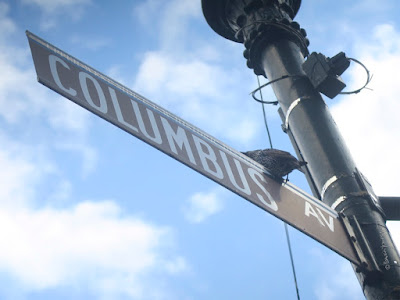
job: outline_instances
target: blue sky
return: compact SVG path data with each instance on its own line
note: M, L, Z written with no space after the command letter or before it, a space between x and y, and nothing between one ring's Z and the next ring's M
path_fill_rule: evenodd
M199 0L96 1L92 0L0 0L0 195L0 279L0 299L292 299L296 297L282 222L155 149L86 111L37 83L25 30L30 31L200 128L238 150L266 148L268 144L260 106L248 94L257 86L257 80L242 56L243 46L224 39L213 32L203 17ZM341 96L327 102L360 170L369 178L378 195L400 195L396 171L400 168L400 160L396 159L400 143L397 70L400 66L400 25L398 20L399 2L394 0L380 1L330 1L304 0L296 19L307 31L311 44L308 49L332 56L341 51L363 62L374 75L370 90L351 96ZM301 299L363 299L361 289L349 263L338 255L294 229L290 230ZM274 147L293 152L288 138L280 129L280 120L275 107L267 107ZM343 76L349 87L358 87L366 77L362 70L354 66ZM292 183L308 191L307 184L301 173L295 172L289 177ZM389 221L392 237L400 246L400 224ZM274 99L272 90L264 91L264 98Z

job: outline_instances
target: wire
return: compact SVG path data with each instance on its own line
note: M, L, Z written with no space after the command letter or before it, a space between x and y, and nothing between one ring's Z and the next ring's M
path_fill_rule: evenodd
M263 115L265 127L267 131L270 147L272 150L273 148L272 141L270 132L268 124L267 119L265 108L265 104L266 104L263 100L262 90L260 88L260 83L259 76L257 76L257 81L258 83L261 100L262 107L263 113ZM254 99L254 96L253 97Z
M261 86L260 83L259 76L257 76L258 88L252 92L252 95L254 99L262 104L264 122L267 132L270 145L270 148L273 149L272 141L265 110L265 104L273 104L275 105L279 102L275 101L271 102L272 101L264 101L263 98L262 92L262 88L272 83L286 78L291 77L291 76L286 75L279 78L277 79L269 82ZM296 274L295 269L294 260L292 252L287 223L283 222L284 224L287 243L289 252L292 270L297 297L298 300L300 300L300 296L298 287ZM254 95L258 90L260 93L261 100L257 99L256 99Z
M258 84L259 84L258 88L257 88L251 92L251 94L254 100L260 103L264 104L268 104L277 105L278 101L277 100L273 101L264 101L262 97L261 89L281 80L289 78L304 78L304 77L308 78L308 76L306 75L283 75L282 77L272 80L262 85L261 86L257 75ZM366 87L371 81L373 77L373 76L370 72L365 65L356 59L352 58L346 58L349 60L353 61L363 67L366 72L367 76L367 78L365 84L360 88L352 91L346 92L341 92L338 94L344 94L344 95L360 93L359 92L365 88L370 89ZM260 92L261 99L257 98L255 95L259 90Z
M369 84L372 79L373 76L372 76L367 68L364 64L357 60L353 58L347 58L347 59L355 62L363 67L367 74L367 79L365 83L361 88L348 92L341 92L338 94L354 94L358 93L365 88Z
M288 246L291 263L292 269L295 285L297 297L298 300L300 300L300 296L298 287L296 273L294 264L294 260L293 258L291 246L288 229L288 225L285 223L284 222L285 231L286 235L287 243Z
M264 101L263 99L259 99L254 95L259 91L261 91L261 89L271 84L279 81L284 79L291 78L299 78L308 77L305 75L283 75L282 77L272 80L260 86L260 84L259 83L259 87L254 90L250 93L255 101L265 104L269 104L276 105L278 104L278 101ZM261 95L261 92L260 93Z

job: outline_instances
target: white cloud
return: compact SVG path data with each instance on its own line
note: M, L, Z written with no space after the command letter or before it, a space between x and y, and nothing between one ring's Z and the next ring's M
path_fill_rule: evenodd
M163 51L147 53L139 69L134 86L134 90L138 91L155 102L166 108L173 107L173 112L213 135L224 135L234 141L246 144L254 137L260 127L254 117L259 111L255 111L255 106L245 105L243 98L239 97L232 92L237 86L237 82L244 81L239 72L233 69L227 69L221 65L208 62L197 57L189 55L181 57L172 56ZM250 96L246 92L245 96L248 100Z
M57 210L50 208L35 210L25 210L12 213L0 208L0 225L3 229L0 233L0 238L5 242L0 250L0 270L12 276L19 284L22 290L28 291L55 288L63 286L75 287L78 282L81 288L86 287L94 293L101 295L110 295L110 299L118 295L122 295L140 299L144 298L149 289L158 290L152 283L142 279L154 272L175 275L186 271L187 265L183 257L175 256L170 257L162 254L161 249L165 250L165 246L171 243L170 239L171 229L153 225L132 217L122 217L118 206L109 200L101 202L83 202L69 209Z
M367 176L378 195L400 195L400 188L397 181L400 162L397 158L400 147L400 124L398 116L400 109L400 103L397 96L400 92L396 71L400 66L400 34L393 26L385 24L375 27L366 40L358 37L352 56L359 60L366 65L373 75L373 79L369 86L374 91L364 90L358 94L337 98L341 101L332 107L332 114L348 146L359 169ZM315 288L318 299L330 300L339 299L340 297L337 291L341 291L340 295L350 295L349 299L363 299L353 271L350 267L350 263L344 261L335 269L339 271L327 281L320 279ZM365 82L366 76L361 67L356 65L348 71L351 79L347 83L349 89L360 86ZM400 222L388 222L387 225L398 248L400 247ZM324 268L328 269L334 264L325 257L321 258Z
M187 271L189 267L186 261L183 257L178 257L180 256L176 257L172 260L164 262L165 269L168 273L173 274L178 274Z
M15 47L12 39L13 35L6 34L0 37L0 64L2 68L0 75L0 120L19 134L19 140L28 142L31 146L21 145L21 148L41 148L43 155L49 155L48 151L52 149L77 152L82 158L82 173L84 177L95 169L97 160L96 150L85 140L90 124L90 116L88 112L38 83L29 50L25 48ZM9 24L9 28L14 28L14 32L20 32L15 24L7 15L8 11L7 6L0 4L0 24ZM50 138L52 142L48 143Z
M9 36L16 32L16 25L8 18L7 17L9 10L9 5L3 2L0 2L0 38L4 37L5 36Z
M325 300L338 300L343 299L343 295L345 295L347 300L348 299L360 300L364 299L361 291L361 287L357 283L356 277L352 268L351 267L349 262L345 261L341 263L335 263L335 275L325 279L319 279L317 284L315 288L315 295L316 299ZM332 270L332 264L328 267Z
M186 0L177 0L169 2L162 19L161 26L161 35L163 47L165 49L176 49L176 47L180 47L184 41L186 42L187 38L191 38L188 33L186 24L191 18L202 17L200 6L200 1Z
M200 6L200 1L186 0L161 1L159 0L147 0L134 7L134 16L148 29L153 33L155 28L163 48L164 49L179 51L182 44L188 36L187 28L186 24L193 18L202 18Z
M71 199L71 195L73 188L72 183L66 179L62 179L53 186L53 190L50 194L48 198L49 198L49 202L56 204L62 204L68 202L69 199Z
M314 265L318 265L318 269L321 274L332 274L329 277L323 276L317 276L320 274L314 274L313 281L315 299L324 300L341 300L345 295L345 299L349 299L360 300L365 299L361 287L360 287L356 276L350 263L338 255L332 252L326 253L327 250L313 247L309 249L310 254L313 258ZM334 266L335 273L332 273L333 267Z
M88 113L37 83L29 52L13 46L12 34L3 33L0 26L0 63L2 70L0 77L0 121L2 125L0 141L0 238L3 242L0 251L0 271L3 278L10 278L14 284L12 292L22 296L33 291L59 288L84 289L102 299L135 298L143 299L152 295L163 294L162 288L155 287L150 279L159 276L174 276L184 273L188 267L184 257L174 254L173 230L123 213L117 203L111 200L84 201L77 204L71 197L74 191L73 178L64 177L66 172L59 167L64 160L55 162L54 158L61 151L76 152L83 157L82 170L84 175L94 170L98 153L87 143L86 134L90 125ZM6 24L10 29L19 30L7 15L8 7L0 2L0 24ZM9 286L1 285L0 294L8 293ZM51 201L58 202L50 206ZM46 4L39 1L38 5Z
M82 156L83 160L83 176L85 176L95 169L97 159L96 150L86 142L86 137L88 129L90 128L89 115L86 111L74 104L37 83L34 70L23 65L19 66L18 61L20 57L12 54L14 49L11 47L5 47L0 44L0 49L4 50L0 55L0 63L2 66L2 72L0 75L0 116L4 122L21 132L20 139L30 140L34 139L35 147L54 148L58 149L62 148L72 150ZM53 139L53 143L48 143L49 136ZM26 53L21 60L24 61L28 53ZM21 51L17 50L14 53L18 54ZM39 137L36 132L41 132Z
M383 14L388 11L388 10L393 9L393 3L387 2L389 1L381 2L379 3L373 0L362 0L358 1L354 1L350 6L350 11L355 12L359 15L367 13L379 13Z
M143 1L139 4L134 6L133 11L134 18L144 25L153 24L154 24L154 21L158 21L160 19L158 18L149 18L149 15L153 16L163 10L161 8L163 4L164 3L166 3L162 0L145 0L147 1Z
M66 9L75 8L81 6L87 5L91 3L91 0L23 0L24 3L29 4L37 5L41 9L47 13L61 12L62 10Z
M80 47L88 49L92 51L96 51L100 49L111 45L111 40L108 38L97 36L80 36L74 35L76 36L71 37L71 42L76 45Z
M8 229L0 233L1 239L7 241L7 247L3 247L0 251L0 268L10 273L22 281L25 286L35 289L47 288L65 284L70 280L94 267L108 272L127 272L131 274L139 273L154 264L156 259L153 248L157 246L160 237L164 234L162 230L133 219L119 219L119 208L111 202L101 202L97 203L83 202L69 210L42 209L37 211L25 211L11 214L7 211L0 211L1 226Z
M392 238L395 242L396 246L399 251L400 247L400 221L388 221L387 224L387 226L390 232L390 234Z
M400 166L400 161L396 159L400 145L400 124L398 120L398 111L400 111L400 103L397 96L400 92L400 87L394 73L400 66L400 50L399 35L394 28L388 25L382 25L374 28L372 41L357 44L358 59L364 63L373 74L373 79L370 85L373 91L364 90L359 94L342 99L340 103L333 107L332 112L339 127L361 170L369 178L378 194L383 195L393 195L400 194L400 190L396 184L396 173ZM366 79L360 68L354 68L353 81L349 85L354 86Z
M179 1L168 1L148 0L135 7L135 17L142 21L145 30L151 34L155 32L159 33L159 46L157 50L145 53L141 59L141 63L132 88L155 102L168 109L214 136L223 136L228 138L227 143L239 142L242 146L248 146L260 129L259 123L253 116L260 115L259 107L249 105L250 99L249 93L256 84L255 77L251 78L251 71L244 73L234 68L234 59L227 58L225 54L237 50L237 58L243 65L246 61L240 57L242 46L229 43L219 47L198 35L191 34L191 25L198 21L204 24L204 18L201 13L200 2L191 0ZM243 95L236 93L242 87ZM148 15L153 16L150 22ZM215 34L216 40L221 39Z
M159 96L163 94L160 88L165 87L169 92L173 92L180 96L187 96L196 93L200 96L213 96L222 97L223 93L221 89L221 83L224 79L228 82L229 78L220 67L210 65L201 60L181 59L169 55L164 52L148 52L144 58L143 62L140 67L135 83L135 87L142 89L147 93L153 94L160 90ZM177 98L175 101L179 101Z
M55 149L60 150L69 151L69 153L74 152L78 153L81 157L82 161L82 175L81 173L82 178L85 178L94 171L97 165L98 159L98 154L96 150L92 147L88 145L83 141L75 140L76 141L68 140L70 141L60 142L55 145Z
M258 130L259 127L257 122L249 117L245 117L228 128L226 128L226 133L225 131L226 136L230 138L232 140L236 140L241 141L245 144L251 141ZM262 119L258 119L259 122Z
M80 19L83 13L86 6L93 2L90 0L23 0L23 3L26 4L36 6L42 11L41 26L42 30L48 30L55 27L57 23L57 18L68 16L70 20L74 21Z
M44 110L49 122L51 127L59 131L79 133L85 134L90 125L89 119L91 115L88 111L66 99L58 95L52 91L46 91L47 87L41 87L35 81L36 88L49 92L44 95L46 103L41 104L43 105L42 109ZM27 98L33 98L32 95L27 95Z
M33 68L32 58L28 49L15 47L13 45L13 35L19 32L14 22L7 16L8 10L5 5L0 3L0 24L8 24L8 27L14 28L12 31L0 36L0 64L2 68L0 75L0 116L9 123L14 124L22 124L39 116L45 118L48 123L53 127L69 131L85 133L88 126L88 113L77 106L62 98L57 96L57 94L38 84L36 79L37 77Z
M211 216L217 213L223 209L223 197L222 190L218 189L211 192L205 193L200 192L193 195L189 198L186 204L183 209L184 215L187 220L192 223L200 223L204 221Z
M10 47L5 47L0 44L0 49L4 51L0 55L0 63L2 66L2 72L0 75L0 116L4 118L8 123L17 124L23 124L22 120L29 120L38 116L42 116L55 128L62 129L68 131L85 133L88 126L88 113L75 105L64 99L60 100L56 94L39 85L36 80L36 75L32 67L20 66L18 65L20 61L26 61L29 53L24 53L23 57L14 54L21 52Z
M27 206L26 199L32 197L34 194L33 184L39 179L42 172L38 169L36 169L34 162L22 158L21 155L17 149L22 149L21 145L7 141L4 137L0 138L2 149L12 149L10 152L0 151L0 198L0 207L7 207L17 208Z
M63 287L78 288L87 287L92 293L114 299L119 297L144 298L149 289L159 292L146 277L155 274L174 276L184 273L188 267L184 257L167 254L169 247L174 245L172 228L156 225L122 213L120 207L113 201L85 201L75 205L64 205L72 202L70 183L64 179L54 175L54 170L58 168L51 161L43 160L41 148L33 148L28 145L13 142L1 136L0 167L0 239L4 242L0 250L0 272L13 278L21 292ZM51 176L60 188L59 192L51 194L50 200L59 199L64 202L63 208L58 209L45 204L44 199L38 199L39 194L35 192L43 184L48 181ZM0 291L5 291L8 287L2 286Z
M374 75L370 86L374 91L365 90L356 95L343 98L340 103L334 106L332 110L335 119L348 145L359 168L369 178L377 195L400 195L400 188L398 184L398 171L400 167L400 161L397 156L400 148L400 124L398 116L400 109L400 103L398 99L400 89L396 72L400 67L400 33L388 23L375 27L368 41L358 41L356 49L357 58L367 66ZM352 76L353 80L348 86L356 86L366 78L360 69L354 68ZM392 223L389 227L393 230L392 235L398 248L400 246L400 234L394 234L399 232L397 224Z
M9 122L14 123L19 121L23 113L29 111L33 113L38 110L38 102L34 98L30 97L33 93L32 84L35 80L36 76L32 69L22 69L17 66L15 60L15 56L13 52L14 49L10 48L6 49L0 45L0 49L3 50L0 55L0 63L2 66L2 71L0 75L0 115ZM30 101L21 100L27 96ZM44 94L41 90L38 92Z

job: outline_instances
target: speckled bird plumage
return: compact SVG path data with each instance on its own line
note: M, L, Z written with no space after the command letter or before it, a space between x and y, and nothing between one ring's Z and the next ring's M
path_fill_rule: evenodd
M274 149L265 149L263 150L258 150L243 152L242 153L254 160L265 167L272 175L278 178L282 178L290 173L294 170L297 169L301 171L301 167L307 163L305 162L300 162L293 156L288 152L280 150Z

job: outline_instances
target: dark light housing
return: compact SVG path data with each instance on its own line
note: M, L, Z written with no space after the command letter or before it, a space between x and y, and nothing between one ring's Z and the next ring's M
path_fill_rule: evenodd
M241 29L239 25L241 16L245 15L248 7L260 5L264 5L265 0L254 0L250 1L234 0L201 0L202 8L206 21L213 30L220 35L230 40L237 42L243 42L235 36L237 31ZM278 0L279 4L283 6L293 20L299 9L301 4L301 0Z

